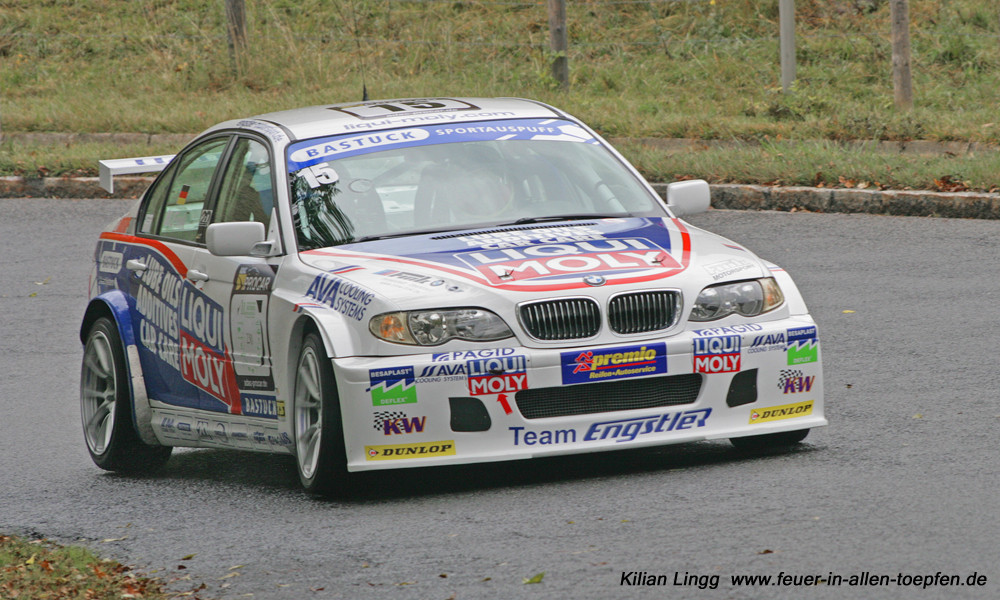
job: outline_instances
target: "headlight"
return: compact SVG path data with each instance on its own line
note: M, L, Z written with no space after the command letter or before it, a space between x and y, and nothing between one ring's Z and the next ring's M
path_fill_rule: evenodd
M760 279L712 286L704 288L696 300L690 317L690 321L709 321L719 319L735 313L747 317L754 316L770 311L783 303L783 295L776 281L772 278Z
M492 312L479 308L458 308L452 309L411 311L380 314L372 318L369 325L371 333L381 339L394 343L431 346L441 344L453 339L473 341L493 341L513 336L512 332L503 320Z

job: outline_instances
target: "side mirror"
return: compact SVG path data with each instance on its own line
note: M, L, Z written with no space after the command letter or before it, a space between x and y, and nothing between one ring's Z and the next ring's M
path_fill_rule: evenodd
M667 187L666 194L667 205L674 214L678 216L701 213L707 211L710 206L710 191L708 183L703 180L690 180L670 183Z
M221 256L243 256L251 254L251 249L257 244L264 241L265 237L264 224L253 221L233 222L215 223L208 226L206 230L206 242L208 250L214 255Z

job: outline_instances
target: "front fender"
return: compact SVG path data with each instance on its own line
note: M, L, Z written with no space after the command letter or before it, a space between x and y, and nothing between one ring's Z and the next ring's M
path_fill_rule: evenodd
M81 343L85 343L87 335L94 322L101 317L106 317L114 321L123 345L123 349L126 360L127 378L130 387L133 427L142 441L149 445L160 445L154 433L151 423L152 415L133 329L126 295L121 290L111 290L92 299L88 305L81 325L80 334Z

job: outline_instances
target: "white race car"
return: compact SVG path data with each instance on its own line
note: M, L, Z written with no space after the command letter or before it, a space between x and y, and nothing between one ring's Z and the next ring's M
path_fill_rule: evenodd
M133 210L100 233L90 280L90 300L79 332L85 345L81 381L82 422L89 453L101 469L147 472L165 464L173 446L242 449L295 455L305 490L327 495L348 491L352 472L508 460L728 438L737 446L785 445L802 441L810 428L826 425L818 330L790 276L739 245L684 223L679 216L708 209L709 187L703 180L669 184L665 201L610 145L584 124L554 107L523 99L433 98L316 106L221 123L201 134L177 155L101 161L101 182L110 192L116 174L160 172Z

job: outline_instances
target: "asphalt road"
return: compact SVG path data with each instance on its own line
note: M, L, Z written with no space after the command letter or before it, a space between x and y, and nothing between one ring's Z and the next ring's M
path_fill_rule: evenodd
M642 451L435 470L386 472L376 479L379 492L347 502L318 501L301 493L292 463L282 457L210 450L177 452L161 477L131 478L107 474L94 467L86 453L79 421L77 393L81 347L76 332L85 302L88 263L98 230L126 209L123 201L35 200L0 200L0 238L4 252L0 304L0 532L44 536L66 543L81 543L163 578L179 593L207 584L198 597L277 599L328 598L476 599L483 598L994 598L1000 596L1000 537L998 359L999 222L805 213L714 211L688 221L731 237L785 268L796 278L820 326L830 427L814 431L799 449L759 456L742 455L724 442L707 442ZM850 577L938 574L987 577L983 587L847 586ZM843 575L842 586L733 586L731 575L779 575ZM669 583L656 587L622 585L623 573L666 575ZM521 583L544 571L541 584Z

